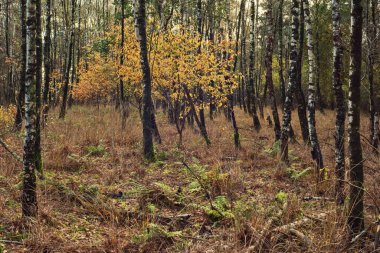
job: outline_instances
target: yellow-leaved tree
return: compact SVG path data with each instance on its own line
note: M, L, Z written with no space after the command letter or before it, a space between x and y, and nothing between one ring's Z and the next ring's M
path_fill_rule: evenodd
M171 31L151 33L148 39L150 69L151 67L153 99L162 101L168 107L169 117L172 123L175 123L181 140L185 118L190 114L198 121L197 116L198 110L204 108L206 104L212 102L216 108L225 106L229 97L236 88L238 75L229 71L234 58L230 43L222 40L219 44L214 44L208 41L201 41L197 34L192 31L178 27ZM120 49L120 42L119 27L114 27L105 37L98 40L103 42L101 49L94 47L90 49L88 55L82 61L79 71L80 80L73 89L74 97L83 101L117 101L118 79L123 78L125 93L130 103L140 105L142 90L140 82L142 77L140 62L139 46L132 29L132 24L125 29L125 36L124 47ZM119 57L122 53L124 57L124 64L120 65ZM202 92L203 98L199 99L200 92Z

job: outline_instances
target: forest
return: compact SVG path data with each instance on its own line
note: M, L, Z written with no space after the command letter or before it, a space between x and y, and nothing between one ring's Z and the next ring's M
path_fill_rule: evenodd
M211 253L300 252L380 252L380 41L380 1L376 0L0 0L0 253L88 253L188 252Z

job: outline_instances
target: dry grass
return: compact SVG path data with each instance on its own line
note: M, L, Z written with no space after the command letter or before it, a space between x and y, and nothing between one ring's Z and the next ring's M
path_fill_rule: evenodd
M68 113L66 121L57 121L56 112L52 112L49 124L43 131L44 162L47 179L38 184L39 217L30 230L25 228L20 218L20 164L0 148L0 239L12 241L16 243L0 243L8 252L216 252L244 252L248 247L260 242L254 252L337 252L345 242L344 223L344 211L337 211L333 202L323 201L304 201L303 196L317 196L314 172L296 179L291 177L285 165L267 151L273 144L273 131L262 119L263 129L258 133L252 129L252 118L237 109L237 118L240 129L242 148L237 151L233 145L232 129L222 114L207 124L212 146L207 148L197 130L187 126L183 135L183 147L178 147L175 127L168 124L165 116L161 111L157 115L163 143L156 146L157 161L149 164L141 156L141 126L137 113L132 113L125 131L121 131L118 113L112 108L75 107ZM322 187L325 196L332 197L334 185L334 113L328 110L325 114L317 114L318 130L327 170ZM366 222L374 221L376 213L375 206L380 206L378 192L380 181L379 158L372 155L370 147L363 136L366 180ZM290 234L274 234L260 237L271 219L273 228L293 222L305 216L314 216L320 213L328 213L327 219L296 228L311 240L311 244L307 249L299 238ZM309 147L295 143L290 146L293 171L298 173L309 167L313 167ZM205 185L215 206L223 195L227 206L218 209L225 216L219 219L210 214L209 201L203 189L199 189L198 180L181 165L183 158L187 161ZM9 134L4 138L17 153L22 154L22 140L20 135ZM187 221L162 222L162 217L173 217L180 214L191 214ZM299 124L295 115L293 125L296 135L300 135ZM364 117L362 131L366 137L368 120ZM366 249L370 250L372 238L366 238Z

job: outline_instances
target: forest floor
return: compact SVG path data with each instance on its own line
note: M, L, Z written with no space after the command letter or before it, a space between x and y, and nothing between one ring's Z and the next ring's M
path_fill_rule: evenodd
M292 123L299 142L290 144L291 167L281 164L276 154L278 150L273 140L274 132L262 118L262 131L256 132L252 127L252 121L248 114L237 109L237 119L240 129L242 149L238 150L234 148L231 125L221 113L214 121L207 120L207 125L212 145L207 147L197 130L190 127L185 128L182 148L177 145L178 136L174 127L168 123L165 115L159 110L157 117L163 143L156 145L156 162L148 163L142 156L142 134L140 121L137 112L130 113L125 131L121 131L118 113L111 107L92 107L74 106L68 113L65 121L58 120L56 111L51 113L48 126L44 128L42 135L45 180L38 180L39 218L28 228L24 228L21 216L20 195L22 165L0 146L0 252L195 252L214 253L247 252L345 252L344 208L337 208L332 200L334 185L334 112L317 113L317 127L325 162L324 180L319 187L323 194L319 196L316 187L315 173L309 147L302 143L296 112ZM379 157L372 155L367 139L368 119L363 117L362 139L365 164L365 208L366 226L375 221L378 214L380 181ZM1 136L16 153L22 154L22 134L8 134ZM373 247L373 229L365 239L365 252L370 252Z

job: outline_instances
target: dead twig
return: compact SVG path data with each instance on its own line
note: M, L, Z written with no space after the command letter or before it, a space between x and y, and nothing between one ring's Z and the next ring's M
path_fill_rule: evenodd
M1 138L0 141L0 145L4 147L4 149L10 153L18 162L23 163L23 161L20 156L19 156L9 148L9 147Z

